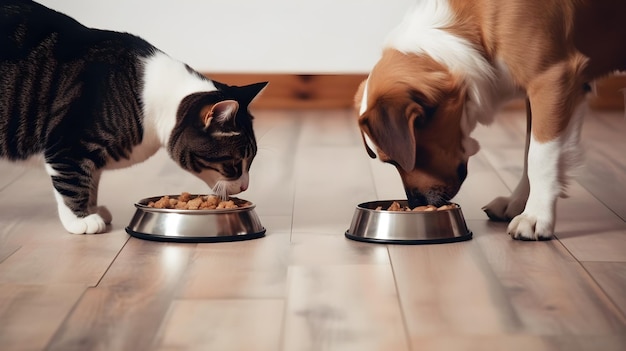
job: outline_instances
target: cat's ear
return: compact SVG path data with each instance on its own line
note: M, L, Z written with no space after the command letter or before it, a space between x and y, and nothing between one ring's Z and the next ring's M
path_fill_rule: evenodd
M224 92L228 95L232 96L243 105L245 106L249 105L260 92L267 86L269 82L261 82L247 85L243 86L229 85L213 80L213 82L217 89Z
M214 80L212 80L213 83L218 90L224 91L229 89L231 87L228 84L222 83L218 81Z
M232 87L237 90L236 91L237 96L239 101L246 105L250 104L259 93L266 87L269 82L260 82L248 85L236 87Z
M234 121L236 115L239 108L239 103L234 100L224 100L212 105L208 105L201 109L200 118L201 116L205 130L210 126L212 122L216 122L222 125L230 121Z

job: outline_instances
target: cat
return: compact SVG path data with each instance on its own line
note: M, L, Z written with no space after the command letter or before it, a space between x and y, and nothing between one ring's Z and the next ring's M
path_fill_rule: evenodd
M269 82L263 82L242 86L231 86L207 78L187 65L172 58L146 41L132 34L88 28L70 17L34 2L22 0L0 0L0 157L13 161L25 160L34 155L43 154L46 170L51 178L61 223L68 232L77 234L105 232L112 219L109 210L97 203L98 183L103 170L124 167L144 161L163 147L179 166L202 179L216 193L225 196L246 190L249 182L248 172L257 150L251 115L248 106Z

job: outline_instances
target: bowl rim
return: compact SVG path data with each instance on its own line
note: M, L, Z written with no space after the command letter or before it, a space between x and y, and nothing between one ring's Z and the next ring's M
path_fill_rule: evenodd
M345 237L352 240L362 242L381 244L415 245L444 244L449 243L453 243L471 240L473 237L473 233L468 229L467 233L463 235L439 238L427 239L384 239L367 237L356 235L352 233L351 234L348 228L344 234Z
M162 242L191 243L208 243L229 242L244 241L266 237L266 229L264 226L261 231L253 233L233 235L217 236L173 236L156 234L144 233L134 230L128 226L124 229L129 235L139 239ZM188 210L192 212L196 210Z
M376 213L383 213L397 215L405 214L424 215L435 215L438 213L443 213L451 211L460 211L461 207L458 203L452 202L446 204L451 204L456 206L456 208L452 208L440 210L426 211L391 211L384 209L377 210L376 208L369 208L365 205L370 205L384 203L393 203L394 201L399 203L403 206L408 205L408 200L388 199L386 200L378 200L370 201L359 203L356 207L357 210L361 210Z
M181 194L167 194L163 195L155 196L140 199L134 205L136 208L146 212L165 213L173 213L197 215L210 214L227 214L241 212L246 212L254 210L257 205L248 200L236 197L229 197L229 200L235 200L241 202L248 202L247 206L243 207L224 209L198 209L194 210L186 209L165 209L150 207L146 205L151 201L156 201L165 196L176 198ZM213 194L189 194L194 197L201 196L207 196Z

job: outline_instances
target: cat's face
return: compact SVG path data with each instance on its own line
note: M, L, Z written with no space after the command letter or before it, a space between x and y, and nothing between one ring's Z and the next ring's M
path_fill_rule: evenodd
M172 132L168 145L168 150L172 158L184 169L199 177L217 194L225 196L247 190L249 182L249 169L257 151L256 141L252 126L252 116L247 109L249 104L267 83L259 83L241 87L229 86L214 81L218 91L192 94L184 98L179 107L177 123Z

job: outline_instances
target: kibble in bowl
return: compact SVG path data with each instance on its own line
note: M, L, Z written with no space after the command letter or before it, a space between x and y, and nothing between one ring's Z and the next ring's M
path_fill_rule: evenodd
M417 206L412 209L407 205L402 206L398 201L393 201L385 210L389 211L402 212L402 211L407 212L424 212L437 211L450 210L460 207L456 204L452 203L443 205L438 207L433 205L429 205ZM383 206L377 206L374 210L383 210Z
M227 200L222 200L218 195L193 195L187 192L183 192L178 196L165 195L155 201L148 201L147 206L152 208L165 209L192 210L204 210L227 209L232 209L249 206L249 202L235 198L230 198Z

